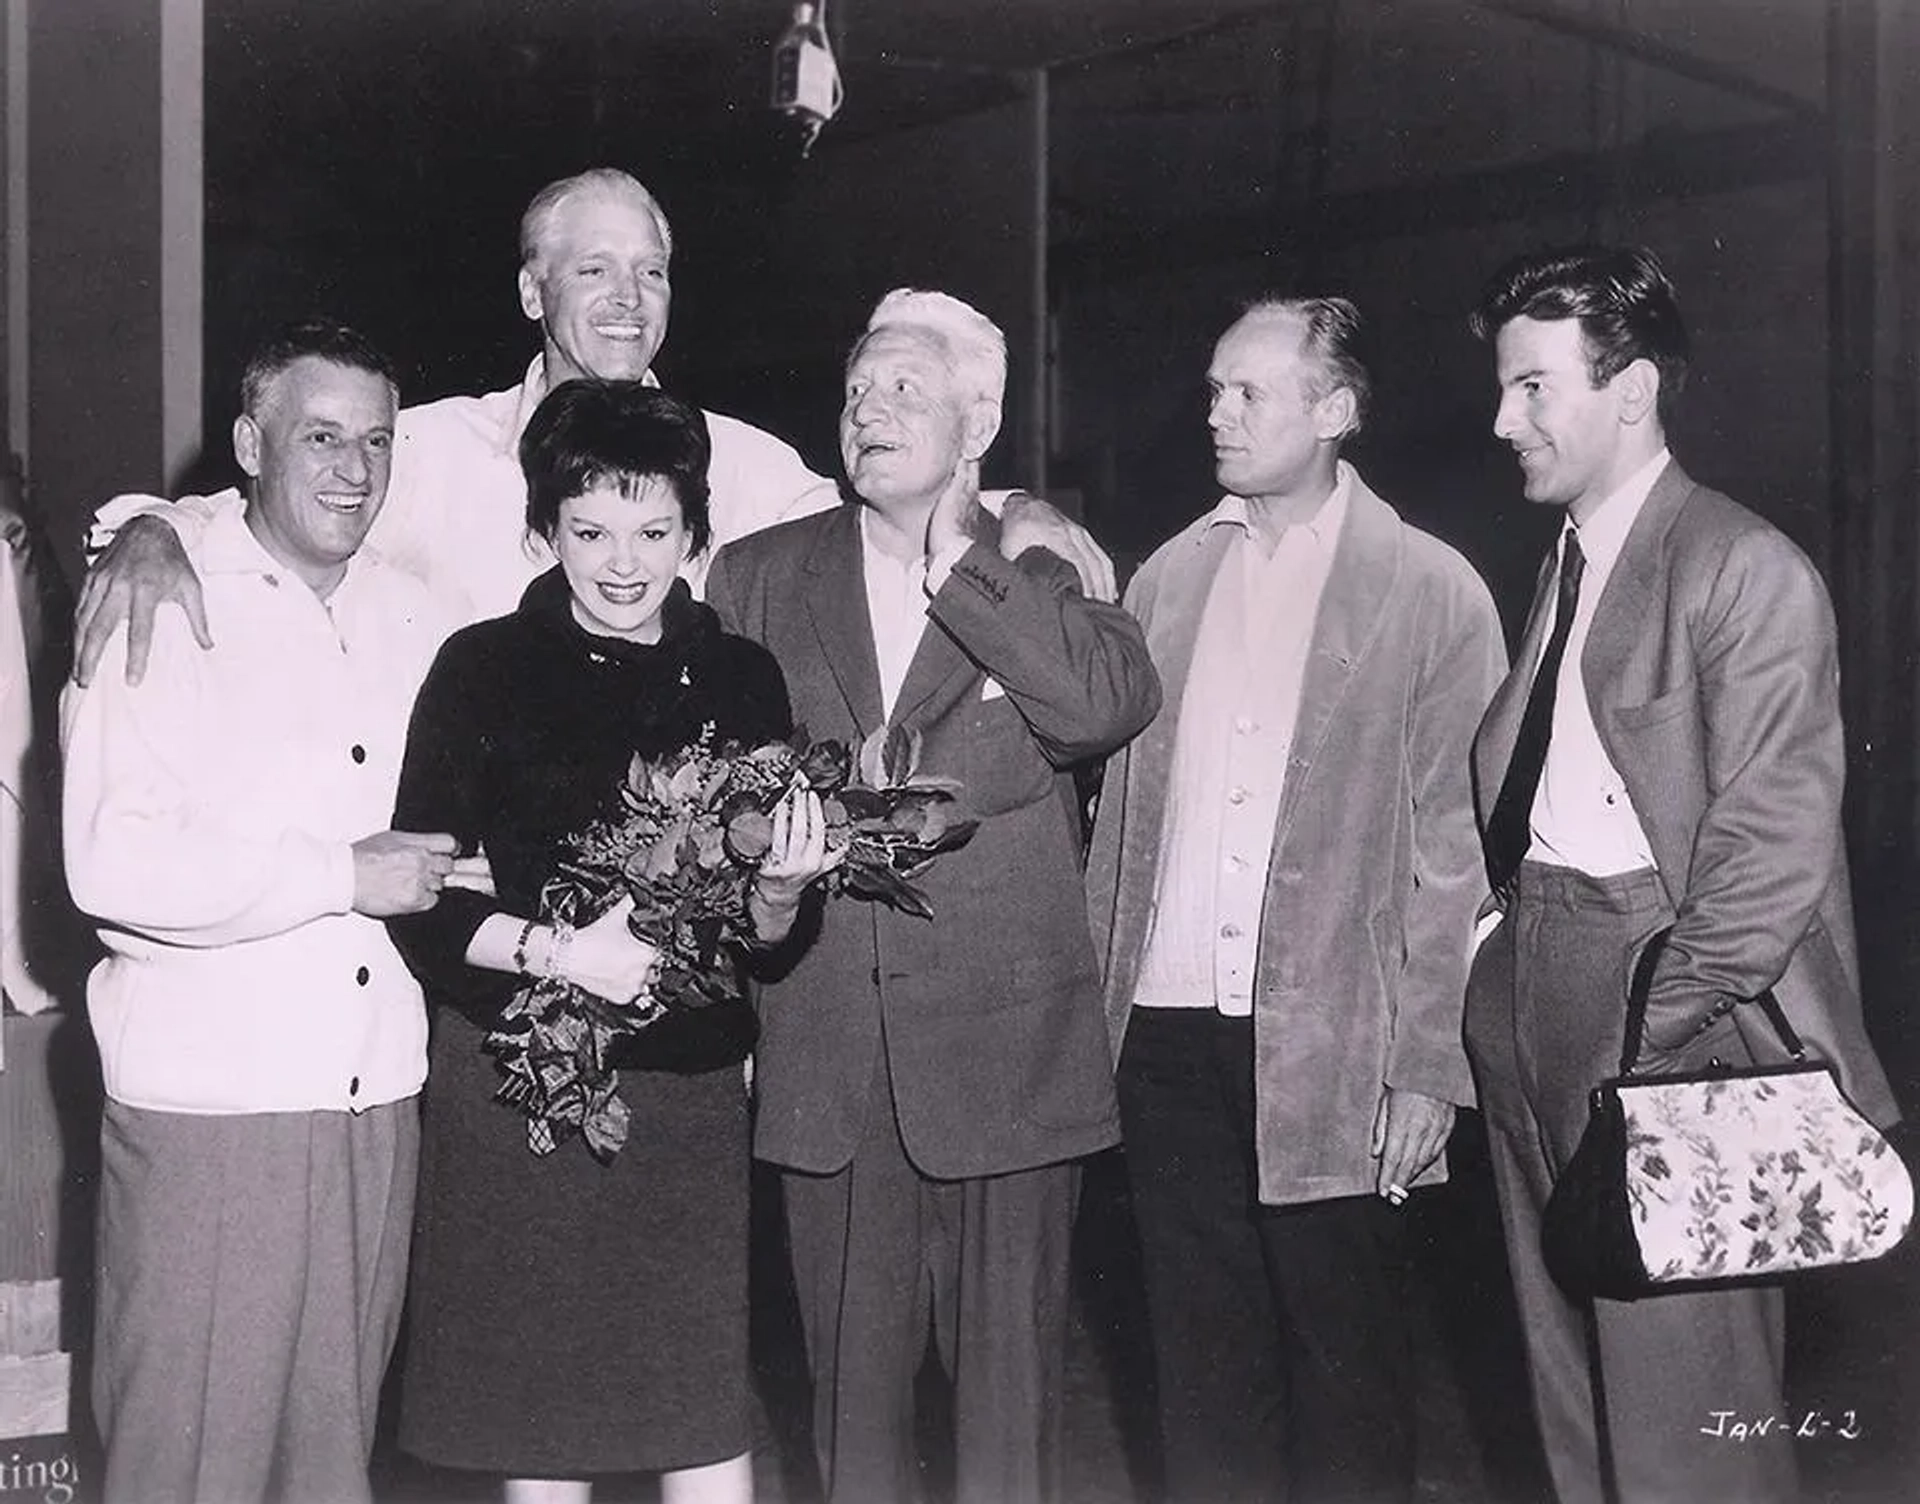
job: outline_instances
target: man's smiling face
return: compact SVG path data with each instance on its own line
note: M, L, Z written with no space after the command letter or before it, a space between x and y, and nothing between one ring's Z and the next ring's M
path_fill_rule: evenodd
M234 444L237 461L252 480L246 520L266 550L320 594L331 590L362 543L384 500L390 473L397 394L384 376L310 354L295 360L270 381L253 411L235 420Z
M846 474L857 496L883 509L891 502L920 502L936 498L965 462L983 455L997 426L997 412L988 400L965 390L946 341L936 330L889 324L864 336L848 365L840 427L840 451Z
M604 186L586 186L561 199L542 228L535 256L518 274L523 312L542 323L548 386L573 378L638 379L647 373L664 340L670 311L669 245L653 206L631 193Z
M1593 382L1587 347L1577 318L1538 320L1522 315L1501 327L1494 341L1500 401L1493 431L1518 454L1527 499L1544 504L1589 509L1605 499L1631 474L1640 456L1629 447L1623 400L1630 374L1624 370L1596 388Z

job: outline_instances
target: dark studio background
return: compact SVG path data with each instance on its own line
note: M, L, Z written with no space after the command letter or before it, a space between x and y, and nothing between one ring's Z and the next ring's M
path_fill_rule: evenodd
M1688 469L1774 520L1821 564L1840 614L1850 747L1852 843L1871 1025L1911 1105L1920 1052L1908 1005L1916 979L1916 476L1920 476L1920 0L828 0L847 101L807 159L765 104L771 48L791 9L779 0L7 0L4 405L37 513L73 574L85 516L113 491L206 489L233 481L226 436L240 361L260 333L321 308L361 326L404 361L409 401L513 385L538 344L514 293L517 216L539 185L592 164L623 166L656 191L675 230L673 326L656 372L671 390L771 428L832 474L841 356L877 296L896 284L940 287L970 299L1006 328L1013 353L1006 421L987 479L1055 495L1129 565L1214 499L1200 385L1213 341L1245 298L1267 291L1349 293L1375 325L1375 416L1350 454L1379 492L1476 562L1516 631L1553 521L1522 501L1512 459L1492 437L1492 363L1465 320L1485 276L1508 256L1542 242L1625 238L1657 249L1678 288L1696 359L1670 435ZM1845 1499L1899 1496L1916 1408L1915 1274L1908 1259L1810 1293L1796 1331L1799 1392L1812 1404L1871 1406L1881 1429L1873 1446L1809 1456L1810 1491ZM1467 1185L1438 1219L1436 1325L1454 1349L1504 1341L1497 1286L1470 1258L1498 1248ZM1096 1246L1088 1251L1088 1364L1125 1348L1124 1269ZM1525 1440L1474 1379L1446 1403L1486 1451ZM1527 1464L1496 1458L1443 1497L1526 1496ZM1125 1218L1096 1195L1093 1241Z

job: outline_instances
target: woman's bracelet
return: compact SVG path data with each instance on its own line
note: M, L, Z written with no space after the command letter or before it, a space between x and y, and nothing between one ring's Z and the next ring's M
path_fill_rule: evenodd
M773 896L768 894L762 885L761 880L756 877L749 890L749 896L769 910L781 912L797 909L806 890L804 885L787 896Z
M530 975L528 948L537 921L530 919L523 922L513 950L511 959L514 972L523 976Z
M551 939L541 974L546 977L554 978L563 976L564 959L574 934L572 927L564 922L556 921L551 925Z
M663 951L659 951L649 966L641 985L633 1000L637 1004L654 1001L656 995L656 988L662 977L665 965L665 955Z

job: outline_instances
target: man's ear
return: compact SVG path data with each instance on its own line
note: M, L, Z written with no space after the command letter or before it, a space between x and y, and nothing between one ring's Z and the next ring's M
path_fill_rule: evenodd
M963 453L964 458L976 462L982 459L999 432L1003 416L1000 402L982 397L974 400L967 413Z
M1657 366L1650 360L1643 357L1634 360L1614 378L1623 421L1634 425L1657 414L1660 378Z
M242 471L250 478L258 478L260 471L260 432L257 424L251 416L244 413L235 419L232 431L232 441L235 458Z
M532 266L523 263L517 274L517 283L522 311L526 318L537 322L544 318L539 281Z
M1358 400L1350 387L1339 386L1314 402L1315 434L1322 441L1334 441L1342 438L1352 431L1358 421Z

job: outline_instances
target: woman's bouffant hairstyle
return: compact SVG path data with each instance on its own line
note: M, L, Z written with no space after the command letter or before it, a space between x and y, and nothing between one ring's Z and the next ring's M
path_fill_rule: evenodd
M556 387L539 403L520 440L519 455L528 490L527 528L550 541L557 526L560 503L607 485L631 499L650 481L665 480L677 496L694 555L705 551L711 540L708 472L712 446L704 412L641 382L580 379Z

